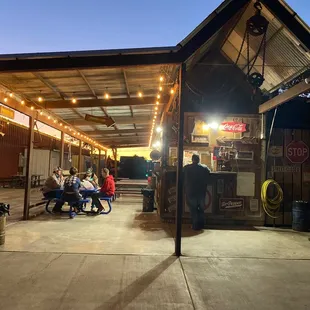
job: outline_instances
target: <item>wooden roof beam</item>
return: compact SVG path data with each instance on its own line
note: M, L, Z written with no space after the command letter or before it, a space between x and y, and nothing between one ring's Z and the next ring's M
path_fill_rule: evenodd
M131 106L135 106L156 105L156 98L150 97L146 97L144 98L118 98L106 100L107 99L96 99L78 100L74 105L70 100L66 100L46 101L43 104L45 109L58 109L71 108L98 107ZM164 104L169 101L168 96L164 96L161 100L160 104Z
M99 135L103 137L111 135L120 134L145 134L145 133L149 134L150 127L146 127L145 129L127 129L111 130L103 130L87 131L85 132L89 135L87 136L92 136Z
M310 84L307 84L304 80L285 91L284 93L280 94L264 103L259 106L259 113L265 113L281 105L282 104L287 102L303 93L310 91Z
M137 124L145 124L150 125L153 118L150 117L150 115L146 116L140 117L133 117L135 118L129 117L113 117L114 120L116 124L120 125ZM79 126L90 125L88 126L96 125L100 125L102 124L98 123L87 121L84 119L66 119L66 122L74 126Z

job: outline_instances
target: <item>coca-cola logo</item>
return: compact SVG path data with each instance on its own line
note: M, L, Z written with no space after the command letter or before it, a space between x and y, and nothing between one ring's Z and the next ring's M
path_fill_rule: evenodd
M233 132L237 133L238 132L245 132L246 130L246 125L245 123L237 122L224 122L220 125L219 129L223 131L229 132Z

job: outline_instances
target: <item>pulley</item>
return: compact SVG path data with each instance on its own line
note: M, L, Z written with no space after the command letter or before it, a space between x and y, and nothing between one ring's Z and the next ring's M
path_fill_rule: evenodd
M255 7L256 11L255 15L248 19L246 24L246 28L247 32L253 36L259 36L265 34L267 31L268 25L269 23L265 17L261 15L262 7L259 1L258 1L254 4L254 9Z
M264 79L263 75L257 72L254 72L247 77L248 81L253 87L258 88L262 85L265 79Z

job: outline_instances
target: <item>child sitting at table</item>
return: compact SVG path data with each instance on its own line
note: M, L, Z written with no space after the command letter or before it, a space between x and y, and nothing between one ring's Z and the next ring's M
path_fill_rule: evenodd
M97 212L98 214L105 209L103 207L100 202L99 198L104 197L110 197L114 196L115 192L115 185L113 176L109 174L109 170L105 167L102 174L104 179L104 182L101 188L99 193L95 193L91 196L92 200L92 205L97 208Z
M80 179L76 176L78 171L76 167L71 167L69 171L70 175L70 176L65 179L64 184L64 191L62 195L62 200L66 202L78 202L82 197L80 193L79 192L80 186L81 188L81 183Z

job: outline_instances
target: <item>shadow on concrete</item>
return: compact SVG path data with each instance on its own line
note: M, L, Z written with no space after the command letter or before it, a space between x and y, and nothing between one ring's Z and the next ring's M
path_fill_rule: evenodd
M109 309L124 309L136 298L144 291L147 290L150 285L164 272L175 262L178 258L174 256L170 256L164 260L159 264L150 270L131 284L116 294L103 304L94 310Z

